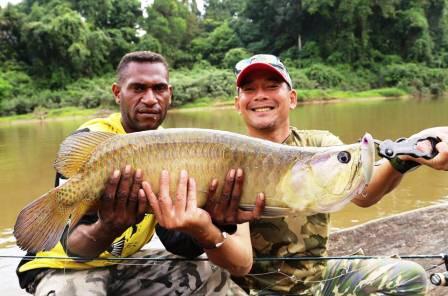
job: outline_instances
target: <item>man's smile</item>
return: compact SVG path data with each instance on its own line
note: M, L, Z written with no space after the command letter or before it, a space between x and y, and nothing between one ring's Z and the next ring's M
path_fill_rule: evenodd
M262 102L264 103L258 102L258 104L251 104L246 107L248 107L247 109L253 112L259 113L272 111L273 110L276 108L275 104L271 102Z
M255 108L252 108L251 111L256 112L266 112L270 111L274 109L274 107L259 107Z

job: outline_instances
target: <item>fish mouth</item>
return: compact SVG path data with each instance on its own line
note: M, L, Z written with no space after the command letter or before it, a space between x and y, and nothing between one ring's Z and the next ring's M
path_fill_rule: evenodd
M362 137L361 142L361 161L363 173L363 176L366 183L369 183L372 177L375 157L375 147L373 137L368 133L367 133Z
M356 186L355 181L356 175L357 177L358 172L361 168L363 166L362 161L362 157L360 153L360 155L357 162L353 162L352 165L351 176L349 182L347 182L347 185L345 189L343 190L346 191L346 192L351 190L353 186Z
M355 177L360 169L365 183L369 183L372 177L373 173L373 167L375 148L373 138L368 132L362 138L360 143L361 147L361 153L359 154L358 161L353 163L354 167L352 170L351 179L347 184L350 188L346 188L347 191L354 185L356 186L354 181Z

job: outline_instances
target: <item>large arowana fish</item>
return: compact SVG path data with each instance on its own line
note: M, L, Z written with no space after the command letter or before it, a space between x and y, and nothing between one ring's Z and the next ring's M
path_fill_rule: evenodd
M223 178L230 168L243 168L245 175L245 182L240 206L247 209L254 208L257 193L264 192L266 200L265 216L281 216L293 211L303 211L307 214L334 211L339 209L362 191L371 178L375 151L372 137L368 133L356 144L327 147L294 147L229 132L203 129L167 129L139 132L122 135L103 132L82 132L71 135L62 143L55 163L56 170L68 178L67 182L51 190L25 207L18 216L14 229L17 244L23 249L34 252L51 249L57 244L70 218L71 225L76 225L80 218L91 208L97 206L106 182L114 169L130 164L134 168L142 168L144 180L148 180L157 194L159 174L164 168L170 172L173 184L177 184L180 170L185 169L196 180L198 191L197 201L199 208L205 204L207 190L212 178ZM222 193L222 181L217 193ZM176 186L171 187L173 198Z

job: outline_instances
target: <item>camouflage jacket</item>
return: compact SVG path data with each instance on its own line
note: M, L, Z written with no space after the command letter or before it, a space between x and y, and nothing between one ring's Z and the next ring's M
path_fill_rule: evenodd
M317 214L310 216L296 214L282 218L261 219L250 224L251 238L255 257L282 257L305 256L327 256L327 247L329 218L329 214ZM325 261L287 261L256 261L249 275L242 278L233 279L242 287L253 292L301 293L306 291L314 282L320 280L325 266ZM298 130L292 127L290 135L283 143L294 146L329 146L342 144L339 138L327 131L309 130Z

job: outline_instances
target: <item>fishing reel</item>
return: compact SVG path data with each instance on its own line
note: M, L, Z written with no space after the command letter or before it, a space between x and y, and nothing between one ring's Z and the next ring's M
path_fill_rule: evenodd
M433 285L438 286L448 286L448 271L441 273L434 273L430 275L430 281Z
M434 273L430 275L430 281L433 285L438 286L448 286L448 256L447 254L443 254L443 258L447 271L439 273Z

